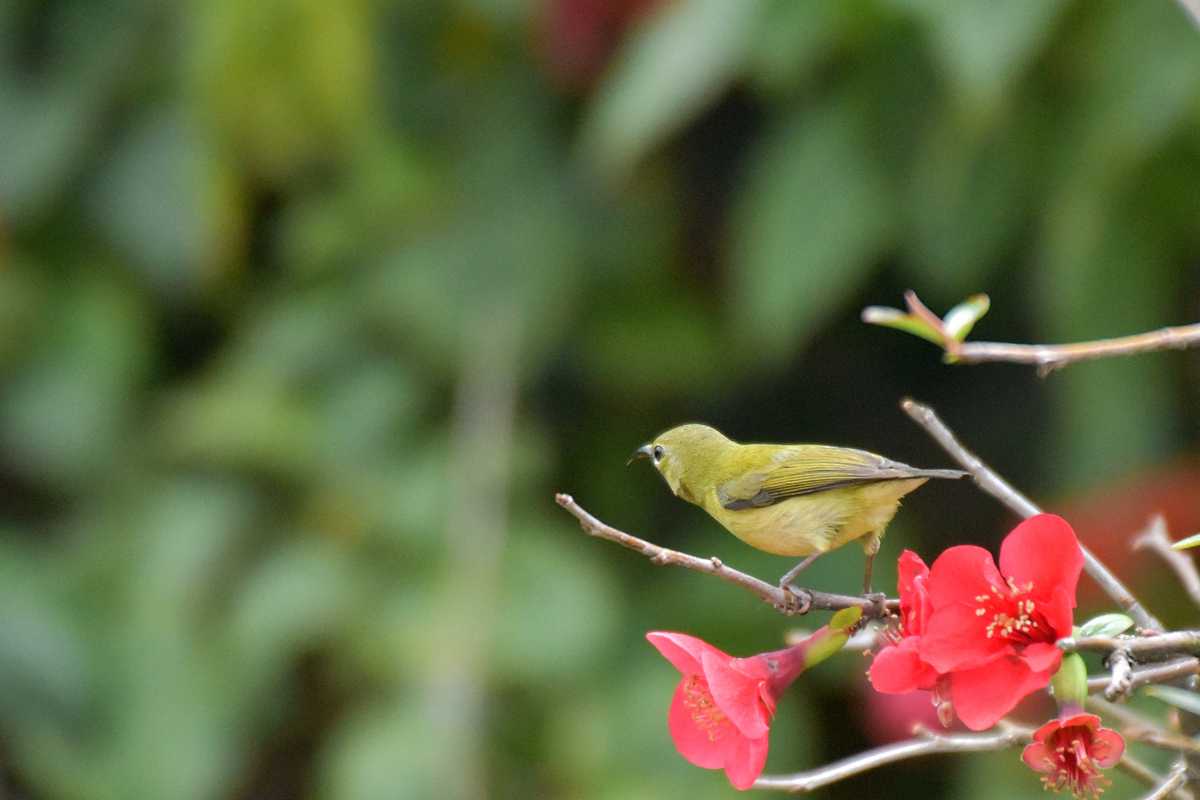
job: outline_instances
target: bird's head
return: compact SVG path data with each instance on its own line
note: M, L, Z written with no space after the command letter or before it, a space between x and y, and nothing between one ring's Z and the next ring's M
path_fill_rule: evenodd
M674 493L681 498L698 504L703 487L712 485L711 477L716 460L733 443L716 429L700 424L686 424L664 432L653 441L636 450L630 460L642 457L647 458L663 476Z

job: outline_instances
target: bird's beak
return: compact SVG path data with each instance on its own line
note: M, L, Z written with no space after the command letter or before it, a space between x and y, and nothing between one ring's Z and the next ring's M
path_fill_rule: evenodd
M627 466L637 459L643 457L648 459L652 458L652 446L649 443L636 450L627 461Z

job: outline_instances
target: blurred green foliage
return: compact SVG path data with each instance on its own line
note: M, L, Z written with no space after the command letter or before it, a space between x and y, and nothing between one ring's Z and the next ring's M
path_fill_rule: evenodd
M551 498L564 489L615 526L774 577L790 565L739 546L623 459L653 434L687 419L706 419L742 439L831 441L932 465L941 457L895 410L905 392L931 400L983 456L1042 498L1184 455L1196 446L1196 360L1175 354L1077 366L1039 382L1025 367L946 368L933 347L856 321L864 304L896 305L910 286L939 313L976 291L994 300L977 337L1057 342L1129 333L1200 317L1200 36L1171 0L994 3L983 0L557 0L439 4L322 0L2 0L0 17L0 794L65 800L242 798L717 797L733 793L723 777L684 764L668 740L664 716L676 676L640 637L649 628L685 629L739 655L776 648L787 622L729 585L653 568L637 556L583 537ZM802 680L780 709L768 771L794 770L866 747L871 721L851 709L863 664L843 654ZM1008 521L966 486L913 497L883 551L992 538ZM995 796L997 784L1036 790L1036 778L1012 756L954 762L956 778L930 780L908 766L841 787L860 796ZM828 558L806 573L817 586L852 590L858 554Z

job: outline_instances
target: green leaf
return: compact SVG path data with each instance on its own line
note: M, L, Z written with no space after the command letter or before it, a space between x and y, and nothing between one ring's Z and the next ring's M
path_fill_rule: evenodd
M756 27L755 40L751 45L747 70L749 79L769 94L785 96L814 70L819 68L822 59L834 52L845 28L852 23L847 17L853 17L853 24L862 24L863 7L852 8L838 0L807 0L801 3L790 0L775 0L765 3Z
M855 606L843 609L834 614L829 623L829 628L832 630L847 629L855 625L861 619L863 611L860 607Z
M732 84L746 60L760 1L729 2L725 0L680 0L666 4L634 32L615 59L613 68L600 87L583 123L582 146L589 160L606 173L625 171L648 151L683 128Z
M892 5L909 10L920 20L931 35L938 58L963 96L977 104L992 106L1045 46L1065 5L1065 0L1030 0L997 3L990 0L959 0L955 2L940 0L891 0Z
M772 135L753 166L734 225L732 236L733 328L746 333L754 350L766 358L778 357L804 339L850 299L889 242L893 231L893 196L861 134L861 115L846 101L815 110L806 107Z
M243 658L242 664L248 679L263 679L304 649L317 647L352 616L352 606L361 588L344 549L326 540L301 539L285 543L270 554L238 589L233 601L230 629Z
M1154 685L1146 688L1146 693L1180 709L1196 714L1200 714L1200 694L1173 686Z
M914 278L909 280L929 290L937 286L944 296L960 296L994 280L997 259L1019 245L1027 232L1029 208L1036 205L1040 186L1047 172L1035 142L1044 135L1033 112L1024 111L998 127L980 129L978 118L959 112L933 114L914 143L913 164L903 178L904 201L901 212L905 221L905 248L911 255Z
M1089 620L1079 627L1079 636L1117 636L1132 627L1134 623L1128 616L1118 613L1099 615Z
M509 526L513 536L507 544L500 586L494 597L495 621L492 631L491 665L496 675L533 686L570 681L569 676L593 662L608 644L617 626L617 611L610 599L616 595L606 575L579 538L564 539L557 528L549 528L539 521L514 519Z
M1200 545L1200 532L1174 543L1172 546L1173 549L1186 549Z
M31 364L8 381L0 392L0 437L9 455L27 475L66 485L103 476L111 478L120 465L127 463L121 454L129 442L124 436L132 409L130 405L150 367L145 355L150 341L149 312L140 296L107 276L105 262L91 261L79 265L85 276L62 285L58 303L46 306L48 325L54 326L44 345L32 336L28 342Z
M877 306L870 306L863 310L861 317L863 322L891 327L923 338L940 346L944 345L946 338L941 331L935 328L925 320L915 315L892 308Z
M990 303L987 294L977 294L952 308L943 319L944 327L947 337L954 341L962 342L975 324L988 310Z
M86 200L92 218L155 288L167 296L187 297L201 295L228 260L241 223L237 197L227 168L183 109L155 110L145 115L118 146Z

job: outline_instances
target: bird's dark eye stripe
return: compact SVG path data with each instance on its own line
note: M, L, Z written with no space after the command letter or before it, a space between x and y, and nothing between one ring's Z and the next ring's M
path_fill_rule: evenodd
M659 460L663 457L664 451L662 446L655 446L653 451L654 459Z

